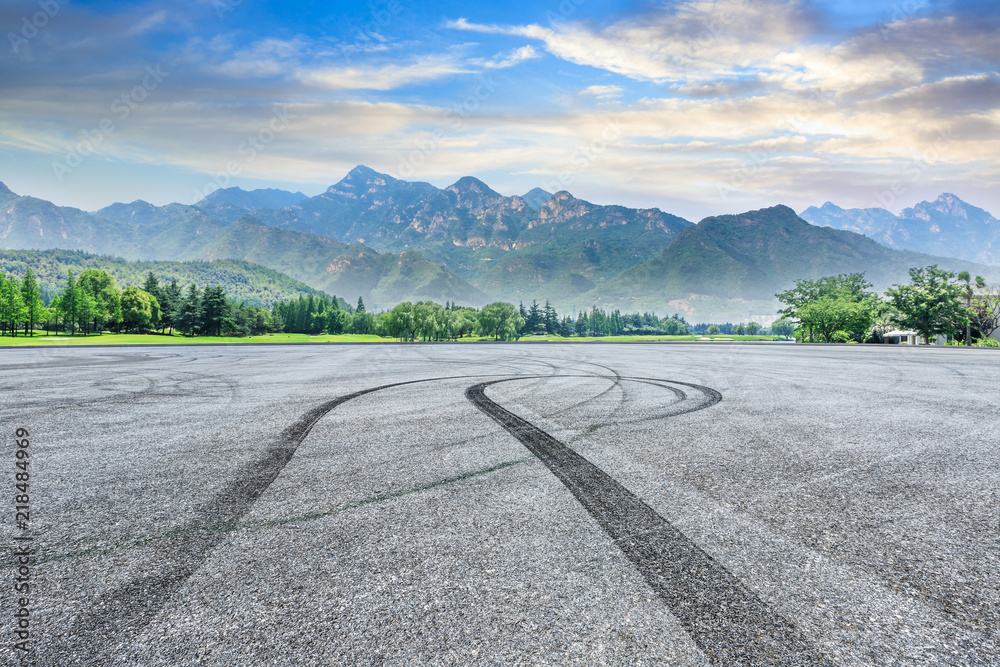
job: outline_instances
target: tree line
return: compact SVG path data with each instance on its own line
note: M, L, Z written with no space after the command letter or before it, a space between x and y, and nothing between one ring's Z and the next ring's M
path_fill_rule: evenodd
M973 277L967 272L954 273L933 266L909 269L910 283L892 285L883 297L874 292L862 273L847 274L810 280L799 280L792 289L775 295L786 307L779 313L798 323L797 337L806 342L885 342L886 334L894 330L912 331L921 336L929 343L941 336L950 341L964 340L965 344L995 345L996 341L990 337L1000 328L1000 286L987 284L981 276Z
M182 288L177 279L161 280L150 270L141 288L132 285L119 290L113 275L99 268L88 268L77 274L68 269L62 290L47 295L40 289L36 275L29 266L21 280L0 273L0 333L7 335L33 335L37 329L75 334L100 333L104 331L219 336L247 336L273 333L332 334L368 334L408 341L441 341L476 336L501 340L514 340L531 335L571 336L688 335L692 329L680 314L661 318L652 313L625 313L594 307L572 316L559 314L550 302L516 306L500 301L477 309L446 301L444 306L430 301L404 302L385 312L369 313L361 297L354 308L341 298L318 293L274 303L271 308L256 306L231 298L221 285L199 287L193 282Z
M452 340L469 336L476 336L506 341L532 335L549 335L562 337L658 334L685 335L690 332L687 322L679 315L662 319L651 313L624 314L617 310L609 312L596 307L580 312L575 319L568 315L560 316L549 301L543 306L534 301L529 307L497 301L480 309L462 306L446 301L445 306L429 301L399 303L390 310L373 316L363 312L363 305L359 302L359 307L347 321L344 331L351 333L371 333L407 341L421 340L426 341Z
M191 335L234 336L260 335L274 331L271 309L252 306L229 297L223 287L216 285L202 288L192 283L183 289L175 278L170 283L162 282L150 271L142 288L131 286L119 289L113 276L101 269L88 268L76 275L71 270L67 272L63 289L50 297L46 304L33 271L29 266L21 280L0 273L0 333L13 336L23 329L23 335L33 335L37 328L74 335L105 331L142 333L155 332Z

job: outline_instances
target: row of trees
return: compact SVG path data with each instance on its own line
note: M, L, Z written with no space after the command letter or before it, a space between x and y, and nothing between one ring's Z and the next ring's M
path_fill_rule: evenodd
M446 301L445 306L429 301L403 302L386 312L375 314L368 312L361 298L354 310L335 297L301 296L298 300L275 304L270 314L276 330L289 333L372 334L404 340L446 340L475 335L502 340L512 340L528 335L587 336L658 334L685 335L690 332L687 322L679 315L661 319L651 313L623 314L619 311L608 312L596 307L582 312L574 319L569 316L560 317L549 301L543 306L534 301L527 309L523 304L516 308L510 303L497 302L480 309L465 307Z
M229 298L222 286L208 286L203 289L192 283L184 290L175 280L163 285L150 271L142 288L131 286L119 289L113 276L104 270L87 268L77 276L71 270L67 273L65 287L50 298L47 304L42 300L35 275L29 267L21 281L0 274L0 331L5 335L15 335L23 328L24 335L33 335L36 328L42 327L47 331L65 331L71 335L109 330L120 332L176 331L185 335L245 336L268 333L274 330L271 312L268 308L255 308Z
M896 329L916 332L929 342L940 336L949 339L964 338L968 345L975 339L986 341L1000 326L1000 287L987 285L981 277L973 278L966 272L956 274L933 266L909 269L910 284L890 286L884 298L872 291L872 286L862 274L845 274L813 280L799 280L794 288L775 295L785 306L780 314L799 323L802 340L833 342L884 342L885 334Z
M514 340L526 335L583 336L634 335L652 334L687 335L692 329L680 314L662 318L652 313L624 313L593 307L574 316L560 316L551 303L514 306L503 301L477 309L446 302L444 306L428 301L401 303L385 313L369 313L360 297L354 309L343 300L320 293L302 295L296 300L277 302L270 308L254 307L230 298L223 287L190 285L183 289L176 279L164 283L150 271L141 287L129 286L119 290L113 275L101 269L87 268L77 275L68 270L63 289L45 298L30 267L20 281L0 275L0 333L33 335L37 327L74 334L106 331L179 333L183 335L247 336L278 332L314 334L372 334L404 340L446 340L475 335L501 340ZM735 333L758 333L758 324L737 325Z

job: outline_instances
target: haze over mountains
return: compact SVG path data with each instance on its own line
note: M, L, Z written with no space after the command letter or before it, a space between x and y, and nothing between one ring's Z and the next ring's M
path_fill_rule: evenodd
M932 202L924 201L895 215L885 209L876 208L858 209L843 209L828 201L821 207L810 207L800 215L813 224L856 232L872 238L889 247L913 250L930 254L966 259L986 264L1000 264L1000 221L984 210L964 202L953 194L945 193Z
M696 319L745 319L750 311L762 315L777 310L773 294L800 279L862 270L879 289L907 279L907 268L937 263L952 270L968 270L995 277L999 272L974 262L993 262L999 224L991 215L948 194L895 215L883 210L846 210L829 203L797 215L784 205L737 215L706 218L697 225L663 211L593 204L564 191L552 194L537 188L521 196L503 196L475 177L464 177L442 190L427 183L402 181L360 165L316 198L279 190L220 189L193 206L174 204L157 207L142 201L114 204L92 214L13 193L0 183L0 247L16 249L66 248L146 260L236 259L254 262L352 302L360 294L371 307L389 307L402 300L429 299L479 305L491 300L525 301L550 299L561 311L595 305L632 310L681 311Z

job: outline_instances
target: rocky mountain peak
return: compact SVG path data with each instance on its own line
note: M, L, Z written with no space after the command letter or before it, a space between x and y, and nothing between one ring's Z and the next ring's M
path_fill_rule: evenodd
M327 193L357 198L369 193L373 193L397 183L397 179L385 174L380 173L363 165L358 165L349 172L342 180L328 188Z
M538 224L557 223L565 222L571 219L580 217L595 209L595 205L575 197L567 191L561 191L554 194L540 207Z

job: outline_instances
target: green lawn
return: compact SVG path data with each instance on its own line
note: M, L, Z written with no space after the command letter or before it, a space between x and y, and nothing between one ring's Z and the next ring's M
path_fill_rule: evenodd
M233 343L237 344L260 343L340 342L390 342L394 339L370 335L343 334L339 335L277 334L247 337L223 337L207 336L185 337L178 335L138 334L98 334L69 336L64 334L49 336L37 333L34 337L19 336L15 337L6 336L0 337L0 346L41 345L87 345L102 344L106 345L212 343Z
M177 335L141 334L102 334L78 335L54 334L48 337L41 331L32 337L18 336L0 336L0 346L47 345L138 345L165 344L218 343L246 344L255 343L294 343L327 342L359 343L370 342L394 342L395 339L371 335L344 334L334 335L277 334L239 338L206 336L186 337ZM648 335L636 336L575 337L567 338L555 336L529 336L519 339L523 341L574 342L695 341L772 341L780 338L771 336L722 336L706 337L693 335L683 336ZM458 342L475 342L489 340L481 337L466 337Z
M570 337L566 338L557 336L526 336L521 338L522 341L578 342L619 342L642 341L703 341L707 342L716 341L770 341L781 340L776 336L751 336L745 335L741 336L733 335L729 336L721 335L715 336L685 335L646 335L630 336L620 335L618 336L589 337Z

